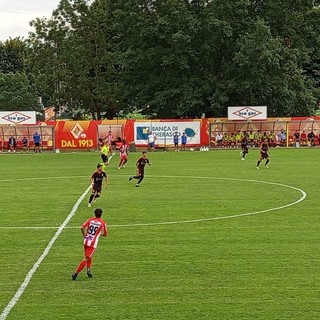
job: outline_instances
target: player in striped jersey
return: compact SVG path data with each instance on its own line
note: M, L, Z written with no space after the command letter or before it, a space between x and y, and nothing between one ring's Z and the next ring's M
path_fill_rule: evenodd
M127 163L128 155L128 147L124 138L121 145L119 148L120 161L119 162L118 169L123 168L125 168L125 164Z
M108 232L106 222L101 218L103 211L99 207L93 211L95 216L96 217L87 219L81 226L81 232L84 238L83 242L84 246L84 258L79 264L76 270L72 275L72 280L76 280L79 273L87 266L87 275L90 279L92 276L91 268L92 264L92 257L96 249L100 235L107 238Z

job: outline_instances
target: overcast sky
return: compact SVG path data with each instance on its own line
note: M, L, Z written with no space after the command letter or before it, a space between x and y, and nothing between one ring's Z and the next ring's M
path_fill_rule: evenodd
M28 35L28 31L34 31L29 25L29 21L30 21L38 17L51 17L52 10L56 9L60 1L61 0L0 0L0 41L4 41L10 38L8 37L14 38L19 36L26 38Z

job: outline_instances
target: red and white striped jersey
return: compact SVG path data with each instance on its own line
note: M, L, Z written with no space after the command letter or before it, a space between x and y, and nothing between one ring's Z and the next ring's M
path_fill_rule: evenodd
M122 157L127 156L128 150L128 149L127 145L122 145L119 149L119 153L120 157Z
M86 229L86 233L84 237L84 245L95 248L97 247L98 241L101 234L106 235L108 234L107 226L105 221L100 218L90 218L83 223L82 227Z

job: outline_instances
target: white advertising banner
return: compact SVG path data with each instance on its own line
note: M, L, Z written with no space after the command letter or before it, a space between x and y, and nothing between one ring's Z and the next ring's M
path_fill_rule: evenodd
M3 111L5 112L0 112L0 124L12 124L10 125L19 124L36 124L36 112L34 111Z
M265 106L237 106L235 107L228 107L228 120L266 120L267 118L267 107Z
M187 139L187 145L200 144L200 135L201 121L185 121L163 122L159 121L141 122L136 121L134 124L134 138L137 145L148 145L148 137L151 132L156 136L156 141L154 142L158 145L173 145L173 137L176 131L179 137L179 144L181 144L181 135L185 132Z

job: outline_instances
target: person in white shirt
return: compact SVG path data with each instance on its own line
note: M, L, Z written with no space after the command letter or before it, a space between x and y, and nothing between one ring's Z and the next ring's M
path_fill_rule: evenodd
M154 134L150 131L149 135L148 136L148 142L149 150L151 151L155 151L155 142L156 138L155 134Z

